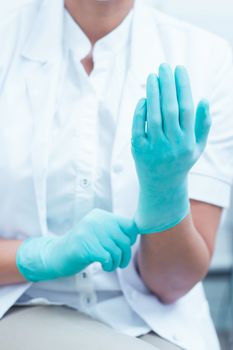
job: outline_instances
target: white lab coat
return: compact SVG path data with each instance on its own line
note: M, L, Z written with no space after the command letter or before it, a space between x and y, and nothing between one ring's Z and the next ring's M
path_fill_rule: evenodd
M3 238L26 238L30 236L53 234L48 229L46 214L46 173L48 158L48 148L50 125L56 109L56 99L59 89L59 78L62 71L63 48L61 39L63 0L24 0L20 5L16 1L0 18L0 188L1 207L0 216L0 233ZM195 102L204 97L209 98L212 106L213 126L208 147L204 155L192 171L189 179L190 197L225 207L229 202L232 173L233 127L233 116L232 97L229 93L232 89L233 74L231 51L227 43L216 37L194 27L180 22L144 5L142 0L138 0L134 23L129 71L124 90L114 145L111 166L111 177L113 196L113 212L123 216L132 217L135 211L138 197L138 184L134 164L130 150L131 128L133 112L138 99L145 95L145 84L148 73L157 71L159 64L165 61L172 65L183 64L189 69ZM208 306L200 284L174 305L166 306L160 303L158 299L148 291L136 272L132 261L128 268L118 272L122 289L129 304L144 320L147 324L163 337L185 348L194 350L219 349L217 338L209 315ZM31 284L16 286L0 287L0 318ZM51 32L43 31L44 17L51 22ZM49 3L56 1L56 13L50 9ZM30 176L29 166L33 169L33 176ZM42 39L37 41L38 30Z

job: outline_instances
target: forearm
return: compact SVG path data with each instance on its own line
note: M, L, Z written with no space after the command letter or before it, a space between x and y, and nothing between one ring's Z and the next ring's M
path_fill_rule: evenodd
M192 216L188 215L181 223L169 230L155 234L141 236L140 248L138 255L138 268L141 276L148 288L160 298L163 303L172 303L184 295L199 281L206 275L209 265L211 257L211 252L207 244L200 233L198 232L193 223Z
M16 253L18 248L22 242L23 241L15 240L6 240L0 239L0 285L14 284L18 283L25 282L25 280L18 270L16 264Z
M146 99L140 100L135 111L132 130L132 150L139 182L139 192L138 205L135 214L135 222L142 237L138 257L138 268L142 278L147 286L165 303L172 303L189 291L207 273L212 253L216 231L216 224L215 213L219 221L221 209L206 203L198 203L197 208L190 214L188 181L189 173L204 151L206 145L211 124L211 120L209 104L206 100L201 100L196 109L193 102L191 85L187 70L180 66L176 68L174 73L168 65L162 64L159 68L159 75L149 75L146 86ZM194 211L197 215L193 216Z

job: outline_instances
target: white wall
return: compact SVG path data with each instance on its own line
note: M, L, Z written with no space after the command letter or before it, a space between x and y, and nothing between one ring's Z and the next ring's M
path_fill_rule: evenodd
M151 0L152 2L157 3L157 7L177 17L191 22L195 24L199 25L224 37L229 40L233 45L233 0Z

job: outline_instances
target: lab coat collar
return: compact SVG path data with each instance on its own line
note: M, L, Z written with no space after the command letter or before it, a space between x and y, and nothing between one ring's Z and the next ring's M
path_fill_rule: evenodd
M39 6L38 13L31 32L22 50L22 55L28 59L44 63L50 61L55 61L59 54L61 54L63 49L62 35L63 31L64 17L64 0L42 0ZM152 16L148 16L148 11L152 11L149 7L143 3L143 0L136 0L134 8L134 16L132 28L132 43L130 59L130 66L139 82L144 83L148 74L148 71L155 72L159 62L162 63L164 59L163 54L163 49L156 24Z
M36 17L30 34L26 41L22 51L22 55L26 58L30 60L37 61L43 63L50 61L55 61L62 52L63 45L62 42L63 22L64 8L64 0L41 0L38 6L38 13Z
M132 9L130 12L124 19L120 25L108 34L103 37L96 42L93 48L93 57L95 62L96 57L102 59L107 57L111 60L122 51L126 48L129 43L130 39L132 18L133 16ZM92 49L92 46L90 40L80 27L75 21L67 10L65 10L64 15L64 38L65 48L71 51L75 58L81 61L85 57L89 54Z

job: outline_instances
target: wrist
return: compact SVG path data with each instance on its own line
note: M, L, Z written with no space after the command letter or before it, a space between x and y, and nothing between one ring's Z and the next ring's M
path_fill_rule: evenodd
M141 194L144 194L148 196L152 196L154 197L159 195L164 197L167 196L175 191L184 191L185 188L187 188L188 178L188 174L182 175L170 174L172 175L166 176L166 175L158 177L151 177L150 181L148 181L148 175L146 178L140 177L139 180L140 190Z
M171 228L175 226L181 222L188 214L190 210L190 206L189 202L187 181L184 181L175 187L169 186L163 186L155 188L150 191L144 191L143 188L140 188L139 199L137 211L135 217L135 221L141 233L152 233L161 232Z
M51 246L53 243L53 237L33 237L25 240L19 247L16 254L16 264L19 271L26 280L32 282L36 282L49 279L47 275L51 275L48 262L48 258L52 256L53 249Z

